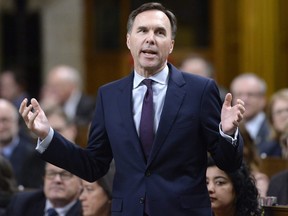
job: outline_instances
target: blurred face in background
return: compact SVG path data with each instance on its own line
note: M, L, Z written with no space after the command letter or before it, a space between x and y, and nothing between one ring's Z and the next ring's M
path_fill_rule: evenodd
M82 180L83 191L82 192L79 198L82 204L82 206L83 216L106 216L110 215L110 210L111 202L108 196L106 191L104 189L97 181L92 183Z
M5 71L0 77L0 97L4 98L10 101L13 101L18 95L20 91L21 93L21 87L19 86L15 80L14 75L11 73L13 72Z
M274 101L274 102L271 109L272 113L272 119L273 125L276 131L281 132L283 132L285 127L288 123L288 100L284 98L279 98Z
M68 119L64 112L57 112L57 111L47 116L48 120L50 123L52 128L58 132L67 139L72 142L75 142L77 134L77 130L76 125L71 122L68 122Z
M244 120L248 121L255 117L258 113L264 110L266 103L265 93L264 93L260 83L256 78L250 77L243 77L237 79L232 82L231 89L232 94L234 101L238 99L238 98L244 101L245 105L245 109Z
M45 170L44 183L44 192L46 196L51 202L55 208L60 207L62 207L75 200L79 197L82 188L81 183L81 179L67 171L64 170L51 164L47 163Z
M236 197L233 186L232 182L226 173L218 168L217 166L211 166L213 167L208 167L206 173L206 180L207 188L209 193L212 209L214 213L217 212L221 213L221 215L234 215L230 213L235 211L235 201Z
M4 146L9 144L12 141L13 137L17 135L18 133L19 128L18 127L18 112L13 104L8 101L4 99L0 99L0 146Z
M43 87L42 94L42 99L45 100L54 100L50 102L53 103L61 105L64 105L74 91L78 89L80 84L80 77L77 71L73 68L71 68L67 66L58 66L49 71L49 72L45 82L45 86Z

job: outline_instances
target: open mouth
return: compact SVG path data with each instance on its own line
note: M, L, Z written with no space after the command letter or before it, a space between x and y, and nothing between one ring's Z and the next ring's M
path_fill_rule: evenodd
M143 52L142 53L146 55L144 56L154 56L158 53L156 51L147 49L145 49L141 51Z

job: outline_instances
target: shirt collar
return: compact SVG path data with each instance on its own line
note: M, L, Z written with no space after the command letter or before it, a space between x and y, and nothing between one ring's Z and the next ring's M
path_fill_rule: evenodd
M13 138L11 142L11 143L4 147L3 148L2 150L4 155L6 156L4 157L10 158L10 155L11 157L13 151L17 146L19 144L19 140L20 140L19 136L17 136Z
M53 208L56 210L59 215L66 215L69 210L77 201L78 200L75 200L71 202L65 206L60 208L54 208L51 202L49 201L51 200L46 199L46 203L45 210L46 213L48 209Z
M161 71L157 73L150 77L148 78L151 79L154 81L163 85L167 85L168 81L169 69L167 65ZM133 85L133 89L137 88L141 83L146 78L140 75L134 70L134 76Z

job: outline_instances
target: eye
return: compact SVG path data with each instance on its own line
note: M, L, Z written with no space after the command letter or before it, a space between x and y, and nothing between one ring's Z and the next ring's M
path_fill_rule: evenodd
M147 29L145 28L139 28L137 32L139 33L143 33L147 32Z
M215 184L220 186L225 184L227 182L225 182L221 180L217 180L216 182L215 180Z
M162 30L158 30L160 31L157 31L157 34L161 36L165 36L166 34L166 32Z

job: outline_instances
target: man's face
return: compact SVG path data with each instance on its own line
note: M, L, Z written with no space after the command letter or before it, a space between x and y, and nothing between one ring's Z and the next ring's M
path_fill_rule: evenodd
M68 99L76 88L74 83L70 81L69 76L68 78L69 74L65 68L56 68L49 73L45 85L46 83L44 90L45 90L43 95L45 98L45 96L55 101L61 105L63 105Z
M163 69L166 64L168 56L172 52L174 44L174 40L172 40L171 29L171 25L169 19L163 12L156 10L150 10L141 13L137 15L134 21L131 31L127 35L127 46L130 50L134 61L134 67L136 71L142 75L147 74L151 75Z
M72 201L78 198L82 188L81 185L81 180L76 176L66 171L51 164L47 163L45 171L44 184L44 192L47 198L51 201L55 208L56 207L62 207L66 205Z
M4 146L10 143L15 135L18 133L18 123L17 112L12 104L9 104L9 103L2 100L0 103L0 145L3 146Z
M11 101L15 99L15 96L16 98L18 93L19 95L20 90L19 86L17 84L14 79L12 74L8 72L2 75L0 79L0 93L1 97L5 98L6 99Z
M261 91L261 87L259 83L256 79L252 78L244 78L242 79L236 80L231 87L232 95L235 102L238 98L244 101L245 105L245 109L244 120L248 121L254 117L260 112L263 111L266 104L265 94Z

